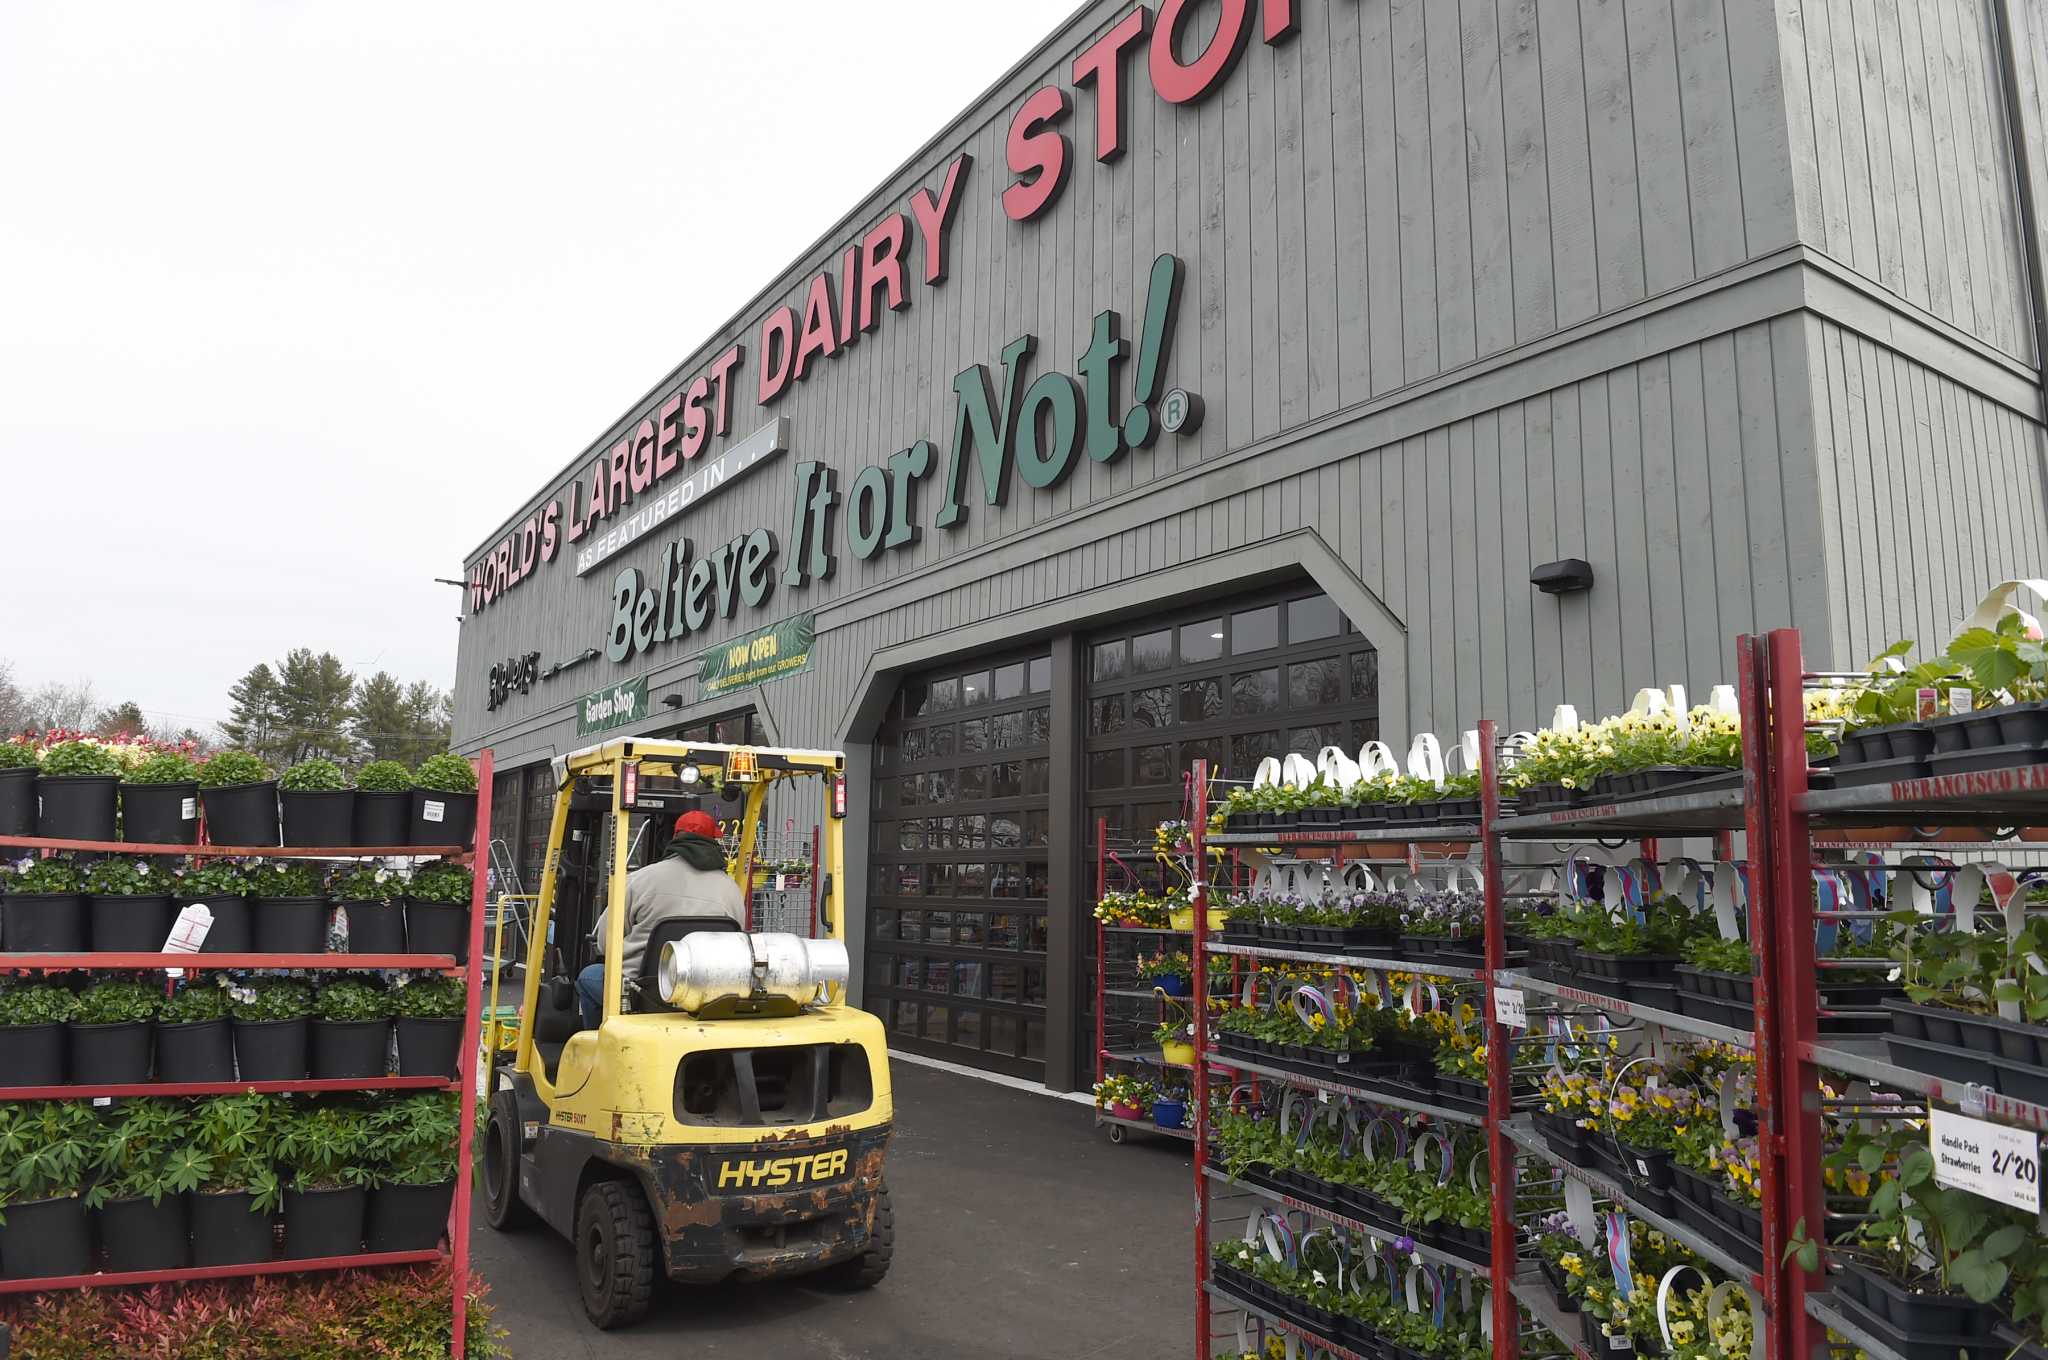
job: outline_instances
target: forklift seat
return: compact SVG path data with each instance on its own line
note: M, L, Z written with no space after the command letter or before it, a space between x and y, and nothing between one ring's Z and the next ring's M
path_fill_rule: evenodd
M743 930L741 923L729 917L678 917L661 921L654 928L643 956L637 984L636 1009L643 1012L669 1012L675 1009L660 997L658 977L661 955L665 945L696 932L738 932Z
M541 985L533 1027L535 1052L549 1081L553 1082L557 1064L568 1039L582 1027L573 980L568 978L549 978Z

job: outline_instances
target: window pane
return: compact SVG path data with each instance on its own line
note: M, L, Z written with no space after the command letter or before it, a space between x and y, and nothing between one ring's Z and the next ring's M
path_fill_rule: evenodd
M910 729L902 734L900 747L902 759L906 763L920 761L926 758L927 742L927 733L922 729Z
M938 960L929 960L926 965L926 990L943 992L950 990L952 967L950 961Z
M918 1031L918 1006L916 1002L899 1001L894 1004L894 1031L900 1034L914 1036Z
M988 972L989 999L1015 1003L1020 1000L1022 969L1020 965L1012 963L998 963L990 965Z
M1013 749L1024 745L1025 715L1021 713L1012 713L988 719L991 748L996 750Z
M959 683L957 679L949 679L931 684L929 706L923 711L931 713L941 713L955 710L959 705Z
M1351 742L1354 747L1362 747L1366 742L1379 739L1379 724L1376 718L1366 720L1354 720L1351 726Z
M1376 650L1351 653L1349 660L1351 683L1351 697L1355 700L1378 701L1378 671Z
M1045 1021L1039 1018L1026 1019L1024 1030L1023 1056L1028 1059L1043 1060L1045 1055Z
M980 765L961 767L958 773L958 797L963 801L979 800L988 797L988 768Z
M1023 834L1024 844L1035 847L1043 847L1047 845L1049 836L1048 814L1044 811L1027 811L1024 815Z
M1243 654L1272 648L1279 644L1279 607L1274 605L1236 613L1231 617L1231 647L1233 654Z
M915 942L923 940L923 921L924 913L920 911L905 911L900 913L901 920L900 935L902 939Z
M915 990L923 986L923 960L915 958L905 958L898 963L897 984L899 988Z
M1287 606L1287 637L1290 645L1338 635L1344 629L1344 621L1334 602L1326 594L1290 601Z
M1113 642L1098 644L1091 649L1091 680L1098 682L1122 678L1126 673L1126 643L1121 639Z
M905 685L903 699L903 715L908 718L916 718L926 716L931 710L931 687L928 683L912 682ZM684 736L686 740L701 739L692 736L687 730Z
M897 866L896 875L896 894L900 896L916 896L922 894L923 866L918 864L906 864Z
M926 819L928 849L951 849L954 844L954 819L949 817L943 818L934 818Z
M987 720L975 720L960 723L959 728L959 754L964 755L981 753L987 750L989 741Z
M991 1012L985 1015L988 1052L1012 1056L1016 1055L1019 1033L1018 1021L1015 1016Z
M1022 830L1016 814L998 814L989 819L989 843L994 849L1014 848L1022 844Z
M1233 675L1232 682L1231 712L1234 717L1253 716L1275 711L1279 708L1279 673L1276 667Z
M925 891L927 896L951 896L953 891L953 866L949 864L931 864L926 867ZM940 920L943 914L934 914L932 919L935 924Z
M957 771L931 771L923 776L923 802L928 805L942 806L953 801L957 796Z
M1175 777L1173 748L1170 743L1143 746L1134 749L1135 768L1134 783L1141 785L1151 785L1171 782Z
M1034 747L1047 745L1050 741L1050 706L1041 706L1027 711L1026 744Z
M988 885L988 865L984 862L961 863L956 867L955 882L955 892L958 897L975 898L986 896ZM955 938L958 943L969 943L963 936ZM959 919L964 922L968 918L963 914Z
M1313 757L1326 745L1338 743L1341 733L1336 724L1324 726L1313 726L1290 729L1288 744L1289 750Z
M1296 710L1342 703L1343 677L1338 658L1331 657L1289 665L1288 670L1289 705Z
M1034 658L1029 662L1028 685L1029 693L1043 693L1049 691L1051 678L1051 663L1049 656Z
M964 996L979 997L983 967L980 962L970 961L960 961L955 964L954 975L954 991L956 995Z
M962 849L981 848L988 843L988 818L980 813L955 817L955 846Z
M922 786L921 780L915 776L901 778L896 781L897 805L903 808L914 808L919 805Z
M1089 735L1109 735L1125 730L1125 701L1122 695L1107 698L1091 700L1089 704Z
M1025 1004L1043 1005L1045 1001L1045 971L1044 967L1026 966L1023 970L1023 1000Z
M1228 769L1234 777L1249 778L1254 773L1260 761L1267 757L1278 757L1286 751L1278 731L1234 735L1231 739Z
M925 828L923 821L914 819L897 823L897 849L902 850L916 850L924 848Z
M1027 865L1026 886L1026 898L1042 900L1046 898L1048 892L1049 870L1045 861L1036 861Z
M1137 636L1132 639L1133 659L1133 674L1144 674L1172 668L1173 663L1173 639L1171 630L1164 629Z
M1017 917L1006 914L996 914L989 917L988 947L994 949L1011 949L1016 947L1019 937Z
M1214 660L1223 654L1223 621L1218 618L1181 626L1180 632L1180 662L1185 664Z
M949 757L955 753L955 728L950 722L927 729L927 757L936 759Z
M979 1051L981 1047L981 1031L982 1011L970 1008L959 1008L956 1015L954 1044L964 1048Z
M1023 764L1023 785L1022 792L1023 796L1043 795L1049 791L1049 762L1046 758L1027 759Z
M1124 753L1121 749L1112 751L1092 753L1088 756L1088 784L1091 789L1105 789L1120 788L1124 786Z
M989 766L990 782L990 796L994 798L1013 798L1022 796L1022 762L1008 761Z
M1180 720L1185 723L1200 723L1222 717L1223 707L1220 678L1208 677L1199 680L1184 682L1180 685Z
M993 868L990 885L990 896L997 898L1018 898L1023 896L1024 882L1021 866L1015 863L998 863Z
M967 706L985 704L989 701L990 679L988 671L981 671L962 677L962 705Z
M1021 662L995 668L992 674L993 699L998 702L1019 697L1025 692L1025 665Z
M1191 770L1193 762L1199 758L1209 761L1212 772L1222 769L1228 756L1229 743L1222 735L1196 741L1182 742L1180 750L1179 770ZM1161 821L1171 819L1176 814L1162 810L1141 825L1154 828Z
M951 925L953 913L946 911L930 911L925 913L927 923L926 934L926 943L947 944L951 942Z
M926 1006L924 1010L923 1025L923 1036L927 1041L946 1042L947 1036L948 1008L943 1006Z
M1131 695L1133 726L1150 728L1163 728L1171 723L1174 699L1173 690L1169 687L1162 686L1136 691Z
M870 919L872 932L876 940L897 939L899 912L878 909L871 912ZM871 961L869 969L870 975L880 977L886 972L886 966L876 964Z

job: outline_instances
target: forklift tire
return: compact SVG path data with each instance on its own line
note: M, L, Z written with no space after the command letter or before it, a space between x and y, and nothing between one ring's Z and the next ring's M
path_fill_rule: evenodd
M888 1274L893 1257L894 1237L893 1211L888 1189L884 1183L876 1207L874 1228L869 1246L861 1255L828 1268L820 1276L825 1282L835 1287L852 1290L866 1290L877 1286Z
M652 1215L637 1185L619 1181L601 1181L589 1187L579 1205L573 1241L577 1257L579 1286L586 1315L600 1330L611 1330L640 1322L650 1309L659 1252Z
M495 1230L508 1232L530 1227L538 1217L519 1195L519 1169L521 1157L521 1133L516 1099L508 1092L493 1097L486 1134L483 1161L486 1219Z

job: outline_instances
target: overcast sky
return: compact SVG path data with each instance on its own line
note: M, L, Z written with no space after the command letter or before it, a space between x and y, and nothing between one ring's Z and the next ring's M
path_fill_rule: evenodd
M22 684L90 679L104 703L133 697L156 719L203 727L226 715L226 686L251 665L298 645L335 651L351 668L452 685L460 591L430 580L461 575L462 554L1068 14L1077 0L691 3L377 3L372 0L139 3L3 0L0 19L0 648Z

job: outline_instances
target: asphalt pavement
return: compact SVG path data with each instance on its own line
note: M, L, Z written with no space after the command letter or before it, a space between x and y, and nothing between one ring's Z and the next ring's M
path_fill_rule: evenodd
M1191 1328L1193 1191L1187 1144L1141 1136L1113 1146L1083 1105L899 1061L892 1064L897 1122L887 1157L898 1239L892 1272L873 1292L846 1294L789 1283L697 1287L663 1284L651 1317L634 1329L601 1334L582 1315L568 1243L543 1227L501 1235L478 1220L473 1252L515 1360L642 1360L742 1356L755 1360L966 1360L973 1357L1055 1360L1184 1352Z

